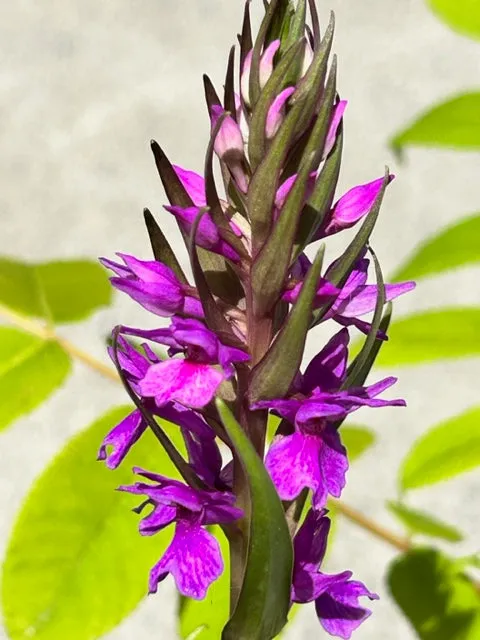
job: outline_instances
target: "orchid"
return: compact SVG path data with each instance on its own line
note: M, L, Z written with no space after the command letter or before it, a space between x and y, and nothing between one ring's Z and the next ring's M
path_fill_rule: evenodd
M223 101L209 79L204 78L211 136L206 153L204 176L172 163L156 143L151 146L169 203L164 210L175 217L187 247L191 268L191 286L158 223L148 216L148 229L155 259L145 260L119 253L124 265L104 258L101 262L115 273L111 284L155 315L170 318L170 324L147 329L121 324L114 330L110 354L136 407L102 441L98 455L111 469L118 466L150 427L176 467L180 479L164 477L161 470L133 469L144 479L119 489L147 498L136 511L152 508L139 524L141 535L152 535L172 524L176 527L171 543L151 571L148 590L152 594L170 573L181 595L200 600L223 571L224 558L210 525L221 525L230 546L231 615L221 638L270 640L283 630L292 603L314 602L320 623L328 633L346 639L371 613L359 604L359 597L378 599L348 571L334 576L321 572L330 527L325 508L329 496L339 498L347 480L348 452L342 443L342 423L349 414L363 407L405 406L405 400L382 397L397 380L392 376L366 383L378 349L387 340L389 311L384 305L414 288L414 282L385 284L370 239L391 174L353 188L335 201L343 138L343 120L347 102L337 96L335 57L328 68L334 28L333 18L322 37L314 4L310 1L311 25L306 22L306 2L270 1L257 36L253 40L247 1L240 43L240 61L236 74L233 53L229 58ZM331 320L343 326L302 370L308 331ZM341 255L324 270L325 242L354 226L357 231ZM177 451L162 427L162 420L178 425L185 447ZM282 418L273 442L267 442L268 415ZM352 333L366 336L356 358L348 353ZM155 343L168 347L167 358L159 357L154 350ZM370 260L375 268L375 281L368 283Z

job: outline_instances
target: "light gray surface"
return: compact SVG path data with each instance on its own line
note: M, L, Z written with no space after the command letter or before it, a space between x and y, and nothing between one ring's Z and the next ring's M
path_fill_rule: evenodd
M98 3L91 0L21 0L0 3L1 93L0 136L1 187L0 192L0 253L35 259L60 257L112 255L117 249L145 257L150 255L140 217L143 205L159 212L164 199L148 146L149 138L157 138L176 162L200 170L208 128L202 95L201 72L208 72L219 87L228 49L240 27L241 0L104 0ZM350 102L346 117L346 144L341 182L342 189L378 177L387 161L398 176L392 185L374 241L386 271L392 271L413 245L443 224L480 208L478 155L418 150L408 154L408 163L400 166L387 150L386 140L416 112L444 96L478 84L479 45L451 33L431 16L421 0L330 0L321 4L323 22L331 6L336 12L340 91ZM395 471L400 458L427 426L478 402L479 361L466 361L399 370L400 380L395 393L408 398L409 408L365 412L357 417L378 430L379 444L351 470L344 499L382 523L397 528L382 506L385 498L395 496ZM66 388L34 414L1 435L2 454L0 551L3 555L11 521L31 483L66 440L108 407L126 400L120 389L78 365ZM395 553L385 544L374 540L354 526L343 523L328 566L332 570L350 569L382 597L371 620L356 633L357 640L407 640L414 636L389 600L383 580L385 566ZM471 473L454 482L415 494L411 502L458 524L471 535L458 552L476 552L480 533L479 478ZM174 590L169 580L156 596L143 603L131 618L109 634L111 640L174 638ZM479 271L471 269L423 284L396 307L399 313L446 304L479 304ZM117 322L146 324L145 314L126 299L117 298L115 306L81 326L66 327L64 334L100 358L104 356L101 337ZM305 607L287 638L323 637L311 607ZM179 241L170 219L165 215L165 225Z

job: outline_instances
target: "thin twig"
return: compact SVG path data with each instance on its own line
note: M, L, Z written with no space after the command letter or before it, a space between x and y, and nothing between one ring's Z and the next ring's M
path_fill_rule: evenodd
M82 350L74 344L55 333L48 325L33 321L12 310L0 305L0 315L17 327L24 330L29 333L42 339L55 342L60 346L71 356L82 362L90 368L94 370L101 375L116 382L120 382L117 372L111 367Z
M400 536L367 517L361 512L341 501L337 500L331 500L336 510L348 519L356 524L376 537L388 543L399 551L404 552L408 551L412 548L412 544L408 538Z

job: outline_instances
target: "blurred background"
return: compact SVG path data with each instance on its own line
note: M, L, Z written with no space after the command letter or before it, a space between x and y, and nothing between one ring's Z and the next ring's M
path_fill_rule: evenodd
M200 75L206 72L220 88L228 50L241 26L242 0L102 0L19 0L0 3L0 223L0 255L30 260L109 256L120 250L147 259L151 253L142 220L142 207L150 207L187 264L172 217L161 213L164 196L149 147L149 139L156 138L174 162L201 172L209 127ZM479 155L446 150L408 149L401 163L388 148L389 140L419 113L434 103L479 84L479 44L452 32L433 15L422 0L322 0L318 4L323 25L331 8L336 12L337 26L334 49L339 57L339 89L349 104L345 118L345 146L339 192L382 175L386 163L397 176L389 189L373 241L385 273L391 275L416 245L443 226L480 209ZM344 500L393 530L402 531L384 507L385 500L396 496L396 468L414 440L429 427L479 402L480 360L471 358L392 370L400 379L394 395L407 398L409 408L362 412L354 420L374 429L378 442L351 469ZM0 435L2 456L0 499L0 556L4 554L12 522L32 482L67 441L109 407L127 401L122 389L77 363L65 389ZM416 636L387 593L384 583L385 567L397 552L347 521L342 521L327 565L332 572L348 568L382 597L374 606L374 616L354 635L358 639L408 640ZM479 476L473 471L449 483L416 492L411 503L456 524L469 535L455 550L460 555L477 551L480 534ZM479 267L421 282L416 291L394 304L397 315L443 306L480 304ZM107 635L111 640L175 638L175 595L172 580L166 580L155 597L146 599L127 620ZM99 312L85 323L61 327L61 334L104 361L104 339L114 324L148 325L147 313L125 297L116 296L112 307ZM286 638L323 637L312 607L304 607ZM261 8L260 0L251 7L258 18Z

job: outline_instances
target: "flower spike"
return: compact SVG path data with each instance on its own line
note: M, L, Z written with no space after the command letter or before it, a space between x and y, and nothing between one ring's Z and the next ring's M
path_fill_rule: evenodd
M119 490L141 496L139 533L148 537L172 525L173 536L149 574L148 591L154 594L169 575L186 598L203 599L225 565L213 525L221 527L230 547L230 617L222 632L222 640L272 640L284 628L292 603L311 603L325 632L345 640L372 614L362 602L379 598L348 571L331 575L322 571L330 526L325 507L330 496L340 497L348 479L349 454L342 441L342 422L359 408L405 407L404 399L384 397L397 378L366 380L387 334L393 300L413 289L414 282L385 283L370 241L392 174L352 188L343 195L336 193L343 151L345 100L338 94L333 15L322 36L314 0L264 0L265 13L257 33L251 33L250 0L246 0L237 66L234 48L229 51L222 101L207 75L203 78L209 117L204 130L210 131L202 175L171 162L156 142L151 142L154 159L168 199L164 210L175 217L186 245L193 277L190 281L152 214L144 212L153 252L151 261L120 252L118 260L102 259L103 266L113 272L112 285L141 305L151 320L150 328L119 326L114 331L110 354L133 405L132 411L110 430L99 445L98 458L112 470L136 455L136 444L150 428L174 464L181 479L164 477L161 470L134 469L138 479ZM334 331L304 369L305 349L310 330L322 322ZM356 227L335 260L324 268L324 256L333 235L342 241L343 231ZM353 333L366 334L357 357L348 354ZM272 415L281 419L275 438L267 442L267 422ZM173 424L183 439L180 452L167 435ZM307 245L322 240L312 263ZM155 353L158 343L168 348L165 358ZM376 280L367 280L371 260Z

